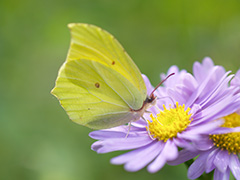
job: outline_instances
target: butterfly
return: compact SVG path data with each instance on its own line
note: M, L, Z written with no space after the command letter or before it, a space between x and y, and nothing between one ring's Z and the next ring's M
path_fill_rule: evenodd
M71 41L70 46L66 60L59 70L55 86L51 92L52 94L56 96L72 121L87 127L94 129L102 129L109 128L125 124L130 122L139 120L148 108L155 103L156 98L152 92L150 96L147 96L147 92L145 84L140 71L133 61L113 35L102 29L94 25L78 23L72 23L68 25L71 33Z

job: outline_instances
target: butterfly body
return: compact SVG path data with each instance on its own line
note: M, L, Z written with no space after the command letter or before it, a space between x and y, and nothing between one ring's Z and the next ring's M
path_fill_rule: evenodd
M68 24L71 31L71 42L67 58L65 62L60 69L58 75L54 89L52 90L52 94L56 96L67 113L70 119L82 125L95 129L102 129L109 128L125 124L129 122L138 120L149 106L154 103L156 97L147 97L146 86L139 70L120 44L112 35L98 27L93 25L83 24Z

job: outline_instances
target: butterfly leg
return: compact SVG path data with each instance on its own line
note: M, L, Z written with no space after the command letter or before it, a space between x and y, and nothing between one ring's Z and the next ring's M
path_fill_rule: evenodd
M131 126L131 120L128 124L128 131L125 137L126 138L127 138L130 132Z
M142 116L142 118L147 124L147 130L149 137L153 140L157 139L155 138L151 135L151 134L149 130L149 124L147 120Z

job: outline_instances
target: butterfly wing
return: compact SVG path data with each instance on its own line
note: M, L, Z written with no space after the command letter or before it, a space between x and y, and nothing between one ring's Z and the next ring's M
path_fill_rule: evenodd
M59 100L64 109L72 120L80 124L96 129L101 129L108 128L124 124L132 120L137 120L141 114L130 110L137 110L141 108L146 97L146 87L140 72L137 67L116 39L109 33L93 25L81 24L70 24L69 26L72 38L71 43L66 62L62 66L59 71L58 77L56 81L56 85L52 92Z
M100 62L109 65L114 70L118 72L122 75L138 89L141 95L137 97L144 101L146 98L147 93L146 92L146 87L140 71L121 45L111 34L104 30L96 26L87 24L73 23L68 25L71 32L71 43L70 48L68 54L67 61L78 59L86 59ZM142 104L137 104L139 105L133 109L139 109ZM136 104L132 104L132 107L136 106Z
M99 129L108 128L124 124L141 116L135 112L131 112L129 102L138 102L137 96L139 93L138 89L119 73L110 67L96 61L82 59L80 60L74 60L64 63L59 72L55 87L52 92L59 100L69 116L71 120L94 129Z

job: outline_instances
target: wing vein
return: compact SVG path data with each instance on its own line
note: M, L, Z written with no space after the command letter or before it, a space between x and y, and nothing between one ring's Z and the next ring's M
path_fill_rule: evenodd
M124 101L128 106L132 108L129 104L116 90L111 87L113 86L110 86L98 71L94 71L103 79L103 80L108 86L109 87ZM132 93L130 90L129 92L129 90L124 83L121 81L124 86L125 87L126 87L126 88L133 98L135 103L135 98ZM93 64L92 60L91 62L96 69L97 70L97 67Z

